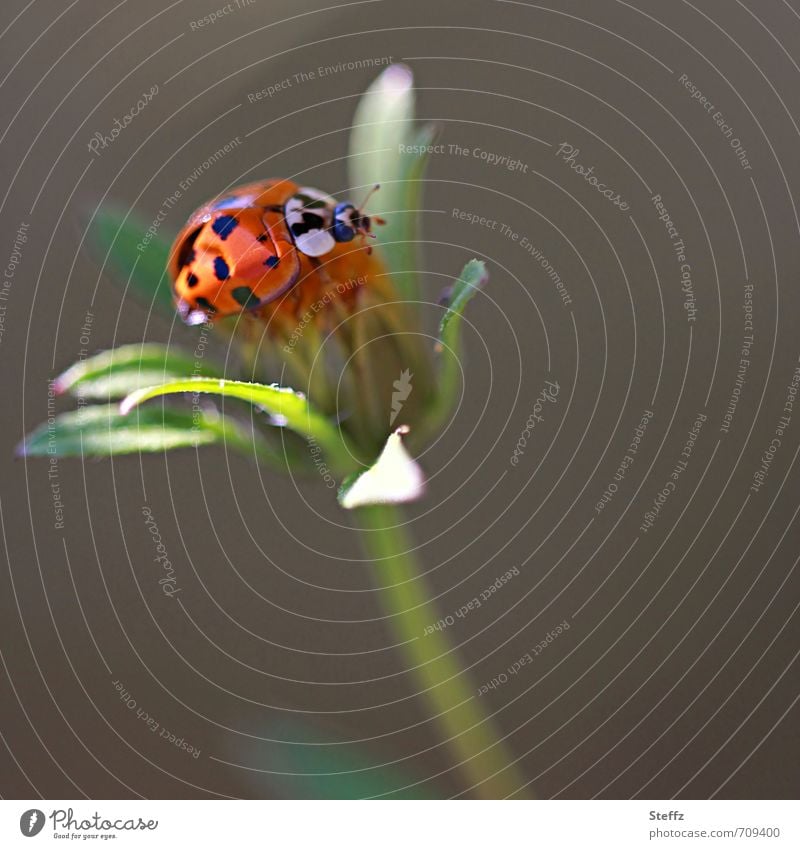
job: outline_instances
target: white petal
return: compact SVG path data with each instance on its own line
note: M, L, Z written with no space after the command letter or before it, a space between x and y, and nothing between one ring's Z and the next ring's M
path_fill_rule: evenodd
M390 435L381 454L373 466L362 474L356 480L340 499L340 503L346 510L373 504L393 504L413 501L421 497L425 490L425 478L421 468L408 452L402 442L402 435L409 431L404 426Z

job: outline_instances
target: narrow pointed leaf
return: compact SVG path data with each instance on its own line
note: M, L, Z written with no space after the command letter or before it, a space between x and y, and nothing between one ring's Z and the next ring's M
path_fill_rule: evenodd
M332 467L340 470L352 467L351 456L337 427L312 406L302 394L290 389L279 386L220 379L197 378L180 380L138 390L127 397L121 404L120 410L124 415L138 405L152 398L179 393L207 393L245 401L262 409L289 428L307 438L314 439L326 454Z
M189 374L213 377L220 375L217 369L204 361L200 362L181 350L154 343L126 345L100 353L76 363L59 376L54 383L56 394L67 392L82 398L104 400L122 398L137 389L185 377Z
M121 416L117 405L91 405L56 416L52 422L43 424L31 433L17 449L17 455L70 457L97 456L158 451L228 442L231 446L250 454L254 453L252 437L238 425L218 415L171 409L157 408L144 409L131 416Z
M399 173L402 156L398 150L398 144L406 142L411 134L415 110L412 72L406 65L395 64L383 71L373 82L362 96L356 110L350 138L351 161L349 166L354 183L361 183L367 186L373 183L380 183L395 174ZM386 188L387 194L394 189Z
M407 296L417 296L416 270L421 269L419 224L423 210L424 176L430 158L429 149L434 143L441 129L433 124L426 124L413 133L410 140L411 153L406 153L400 165L398 192L399 204L396 208L402 212L387 219L386 231L381 230L381 237L392 244L386 244L387 262L399 277L399 286L405 286ZM400 269L408 269L401 276Z
M446 310L439 327L439 338L435 351L442 356L440 379L440 394L455 397L458 386L459 358L461 351L461 327L464 310L477 291L488 281L488 274L485 264L475 258L466 264L448 297Z
M414 298L418 291L414 272L419 266L416 256L416 223L421 206L422 178L427 155L419 152L419 146L425 148L434 138L436 131L434 127L415 128L413 123L415 110L414 101L413 76L409 68L397 63L389 67L376 79L362 97L356 111L350 139L349 173L351 185L365 188L378 184L382 187L370 204L369 213L385 213L386 225L378 230L378 246L395 278L395 284L403 297Z
M477 291L488 281L488 273L485 264L474 258L467 263L449 293L446 303L446 311L440 322L438 341L435 348L440 360L438 383L438 390L424 420L423 431L417 434L425 439L438 432L455 405L459 391L461 368L461 327L464 310Z
M474 259L466 264L454 286L448 298L446 311L440 323L439 332L439 338L440 342L437 350L448 347L457 353L460 346L459 330L464 310L474 295L488 280L488 273L484 262Z

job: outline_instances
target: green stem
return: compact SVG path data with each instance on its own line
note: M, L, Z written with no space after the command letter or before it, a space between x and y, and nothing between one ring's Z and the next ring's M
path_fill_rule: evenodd
M358 511L366 553L375 560L374 570L384 608L390 616L396 639L401 643L409 669L414 674L458 766L472 791L480 797L490 799L504 798L518 791L524 783L499 737L493 724L443 632L437 631L424 635L425 629L439 621L440 615L432 601L425 579L413 554L413 544L404 529L402 516L395 506L381 505L363 508Z

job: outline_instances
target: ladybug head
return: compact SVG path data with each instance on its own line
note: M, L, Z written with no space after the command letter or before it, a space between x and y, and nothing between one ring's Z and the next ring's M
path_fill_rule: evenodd
M375 192L379 189L379 185L375 185L368 193L359 209L349 202L338 203L334 208L333 221L331 228L332 235L337 242L350 242L358 236L365 238L376 238L372 232L372 223L385 224L384 220L377 217L371 218L364 213L368 201Z

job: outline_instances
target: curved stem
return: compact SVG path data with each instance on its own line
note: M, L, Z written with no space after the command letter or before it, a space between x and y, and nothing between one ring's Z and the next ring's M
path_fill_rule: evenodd
M462 668L445 634L439 630L425 635L425 629L439 620L440 615L430 597L426 581L413 554L413 545L403 527L401 514L396 507L381 505L363 508L358 511L365 550L375 561L374 570L384 608L391 617L391 623L410 671L414 674L452 753L456 765L475 794L486 799L504 798L519 791L524 783L477 696L475 688Z

